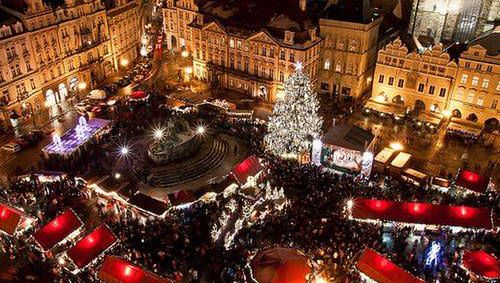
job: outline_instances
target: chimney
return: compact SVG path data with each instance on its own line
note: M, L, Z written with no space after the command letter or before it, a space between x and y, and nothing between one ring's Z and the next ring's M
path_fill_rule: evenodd
M301 11L306 11L307 4L307 0L299 0L299 6Z

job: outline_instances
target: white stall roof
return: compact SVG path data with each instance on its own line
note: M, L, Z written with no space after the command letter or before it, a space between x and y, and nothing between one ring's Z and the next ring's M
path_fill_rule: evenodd
M411 154L403 152L400 152L396 157L391 163L391 166L393 166L397 168L402 168L408 163L412 156Z

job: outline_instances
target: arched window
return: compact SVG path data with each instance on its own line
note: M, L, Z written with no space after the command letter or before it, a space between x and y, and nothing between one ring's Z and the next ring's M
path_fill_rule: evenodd
M342 68L340 60L338 61L337 62L337 63L335 67L335 71L337 72L341 72L342 70Z
M331 62L329 58L327 58L324 63L324 68L325 70L329 70L330 68Z
M355 40L352 40L350 43L349 47L349 51L353 52L357 51L356 50L357 45Z

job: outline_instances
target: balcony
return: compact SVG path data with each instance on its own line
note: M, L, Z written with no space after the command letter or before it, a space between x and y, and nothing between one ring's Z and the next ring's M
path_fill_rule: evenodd
M257 76L253 74L235 69L230 68L212 63L213 62L208 62L206 66L209 69L226 73L232 74L238 76L247 80L251 80L260 82L265 83L272 83L273 79L267 77L263 77Z

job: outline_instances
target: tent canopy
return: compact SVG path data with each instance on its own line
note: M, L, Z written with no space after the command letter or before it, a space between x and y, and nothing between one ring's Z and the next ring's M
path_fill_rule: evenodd
M387 104L379 103L375 101L371 100L370 100L363 106L366 108L372 109L373 110L379 112L401 116L404 116L406 113L406 108L399 105L391 104Z
M68 210L51 221L38 230L33 236L35 240L44 250L48 250L52 248L82 226L83 224L72 210Z
M489 177L482 176L477 173L471 171L465 170L459 170L455 183L456 185L477 193L484 193L486 190L490 181Z
M151 273L123 259L113 256L106 256L101 268L98 273L98 277L101 281L109 283L171 283L172 281L162 278Z
M361 128L357 126L343 125L336 125L331 127L322 139L324 144L336 146L356 151L363 152L369 147L374 139L374 134Z
M257 175L263 168L258 159L258 158L252 155L248 157L244 160L235 166L231 171L231 173L239 184L243 184L247 182L248 177Z
M487 253L483 251L465 251L462 258L462 264L466 269L475 274L488 279L496 279L500 278L500 263L494 256Z
M139 192L130 197L131 198L127 201L131 204L149 213L159 216L163 214L167 211L168 207L168 204L166 203L151 197L142 193Z
M486 208L478 208L462 206L456 206L438 205L426 203L397 202L385 200L356 198L352 210L352 216L357 219L370 220L375 220L399 222L418 224L454 226L469 228L479 228L492 229L491 214L491 210Z
M135 91L131 93L130 98L132 99L139 100L148 98L149 95L146 92L142 91Z
M174 206L180 205L186 203L194 201L194 197L192 191L186 190L180 190L182 191L178 191L168 194L168 196L167 196L170 203Z
M411 274L393 263L381 255L374 251L370 249L366 249L356 265L356 268L361 272L375 281L381 283L423 283L424 281L420 279L415 277Z
M312 273L313 269L310 265L308 257L296 250L289 248L275 247L258 252L252 260L251 265L254 278L260 283L306 283L308 275Z
M67 252L67 254L73 263L80 269L85 267L88 265L101 254L113 245L117 240L110 229L104 224L95 229L95 230L79 241L71 248Z
M10 235L14 235L20 223L23 216L23 213L16 209L5 204L0 204L0 231L2 231Z

